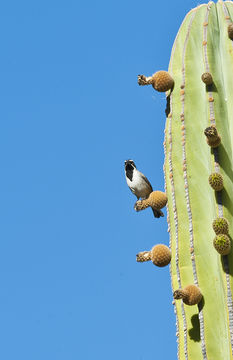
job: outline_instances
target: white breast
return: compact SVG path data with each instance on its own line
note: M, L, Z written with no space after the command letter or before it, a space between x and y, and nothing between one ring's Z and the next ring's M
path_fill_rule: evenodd
M133 178L131 182L126 176L126 180L128 185L133 193L139 198L147 198L151 192L151 188L147 183L142 176L142 173L135 169L133 174Z

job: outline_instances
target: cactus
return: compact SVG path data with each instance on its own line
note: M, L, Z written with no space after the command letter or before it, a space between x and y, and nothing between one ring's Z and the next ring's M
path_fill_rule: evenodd
M222 242L228 242L233 232L233 172L232 168L233 146L233 40L233 1L219 1L198 6L187 14L176 37L173 47L168 71L174 81L173 91L169 92L169 112L166 123L164 144L165 154L164 170L165 174L165 188L168 199L167 207L168 213L168 230L170 234L170 246L172 253L170 269L173 291L185 289L187 285L193 284L200 288L203 298L198 305L188 306L182 301L175 300L174 305L177 321L178 360L229 360L233 358L233 251L228 255L221 255L214 249L213 241L216 247ZM224 217L226 221L214 223L217 229L224 228L224 234L215 234L212 224L215 219ZM218 186L213 190L209 182Z

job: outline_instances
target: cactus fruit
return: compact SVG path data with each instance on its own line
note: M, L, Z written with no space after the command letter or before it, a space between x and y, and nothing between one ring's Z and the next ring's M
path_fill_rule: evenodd
M213 227L213 229L216 235L221 234L228 234L229 230L229 224L227 220L227 219L219 217L214 220L212 225Z
M228 255L230 253L231 249L231 245L230 238L225 234L218 234L214 239L213 243L215 248L219 254L224 255Z
M153 263L155 265L159 267L163 267L169 264L171 260L171 253L170 249L166 246L162 244L157 244L159 245L155 245L151 250L152 251L147 251L141 252L136 255L137 262L143 262L151 260Z
M146 77L143 75L138 75L138 84L141 85L152 85L154 89L160 92L165 92L171 89L173 89L174 83L174 81L169 73L165 71L158 71L150 77Z
M159 210L166 206L167 202L167 197L165 193L160 191L154 191L152 192L151 192L148 198L144 200L139 200L136 202L134 207L136 211L144 210L145 209L150 206L151 207L156 210Z
M201 78L203 82L207 85L212 85L213 83L213 79L211 74L207 72L206 72L202 74Z
M209 183L212 188L216 191L221 191L223 188L223 176L222 178L221 174L217 173L212 173L209 177Z
M174 308L177 319L176 328L179 360L233 360L233 250L226 256L219 256L213 245L214 232L212 227L213 219L225 217L229 223L229 235L233 237L233 172L232 168L233 128L233 43L227 35L233 27L231 23L233 19L233 1L219 1L201 5L191 10L185 17L174 42L168 72L174 80L174 88L170 95L169 112L167 116L164 142L165 158L164 168L165 176L165 191L168 198L167 208L168 216L168 229L170 236L170 246L172 253L170 270L173 290L182 288L189 283L199 286L204 296L203 306L193 307L185 306L182 301L176 301ZM221 137L221 144L216 147L210 140L209 147L206 143L205 129L215 126ZM211 73L214 83L205 87L201 78L204 73ZM218 185L215 193L210 186L207 180L212 173L210 181ZM192 319L195 315L199 317L199 323L193 328ZM217 172L217 178L212 175Z
M161 267L163 267L169 264L171 260L171 253L170 249L166 246L162 244L160 244L155 246L154 246L151 251L151 259L154 265Z
M190 306L198 304L202 299L202 295L200 289L195 285L188 285L182 290L176 290L173 294L174 299L182 299L185 304Z

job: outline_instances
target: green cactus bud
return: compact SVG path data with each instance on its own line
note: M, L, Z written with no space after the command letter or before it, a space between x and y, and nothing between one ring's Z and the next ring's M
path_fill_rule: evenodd
M209 177L209 183L212 188L216 191L221 191L223 188L223 178L221 174L217 173L212 173Z
M230 253L231 249L231 242L229 237L225 234L218 234L214 239L213 244L218 253L222 255L228 255Z
M212 225L213 227L213 229L216 235L221 234L228 234L229 228L229 224L227 220L227 219L219 217L214 220Z

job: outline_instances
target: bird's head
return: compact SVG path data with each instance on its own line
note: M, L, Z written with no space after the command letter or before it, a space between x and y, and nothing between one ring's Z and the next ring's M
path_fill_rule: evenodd
M136 169L136 166L133 160L125 160L125 170L128 171L126 170L131 170Z

